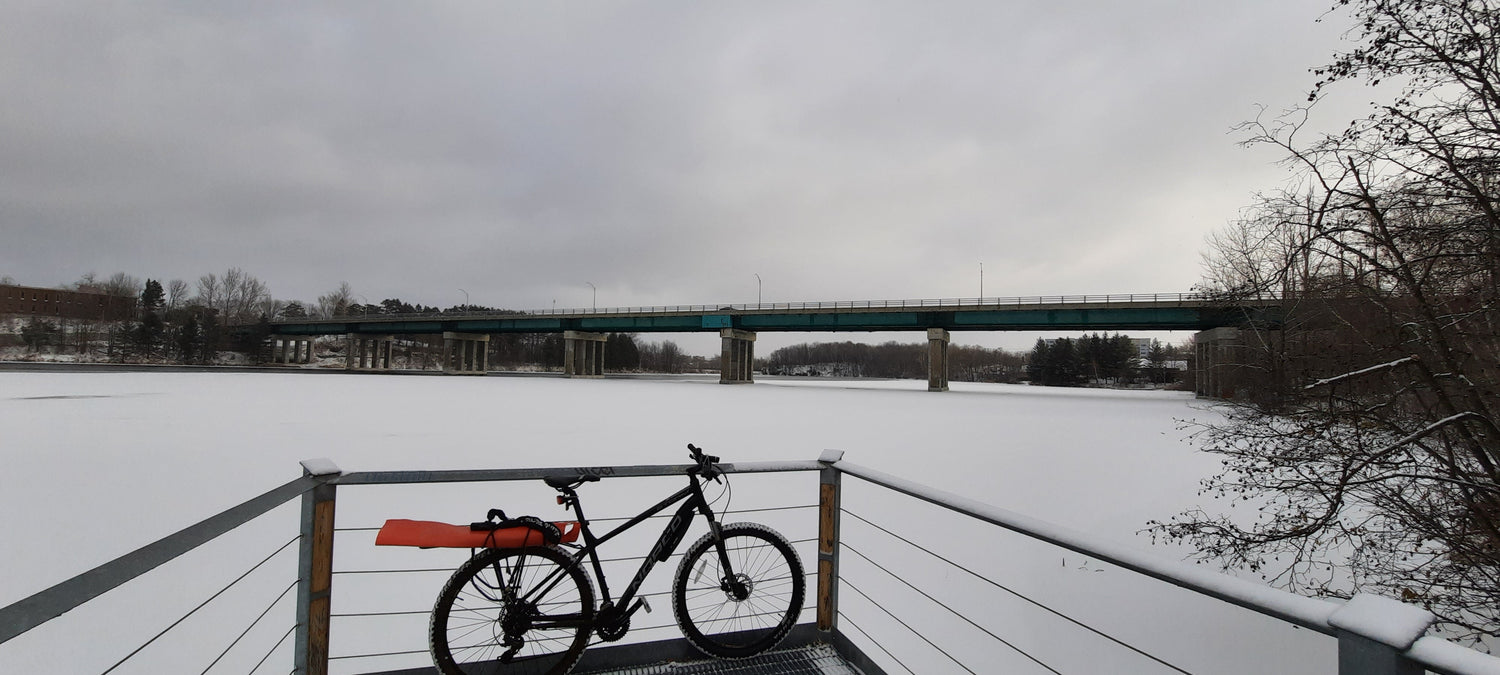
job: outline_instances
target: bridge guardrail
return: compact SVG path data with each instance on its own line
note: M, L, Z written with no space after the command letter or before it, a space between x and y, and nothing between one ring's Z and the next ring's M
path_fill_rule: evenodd
M1056 305L1102 305L1206 303L1217 299L1209 293L1174 293L1080 295L880 300L775 302L769 303L674 305L590 308L543 309L518 311L460 311L364 315L354 314L324 318L290 319L277 320L271 323L302 323L336 320L350 322L436 318L475 318L486 317L507 318L545 316L579 316L665 314L695 314L721 312L814 311L857 309L887 310L894 309L981 308L999 308ZM1274 294L1237 299L1242 301L1275 300Z

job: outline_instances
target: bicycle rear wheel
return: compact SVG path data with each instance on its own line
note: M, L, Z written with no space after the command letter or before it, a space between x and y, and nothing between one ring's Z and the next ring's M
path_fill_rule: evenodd
M434 661L440 671L449 675L562 675L571 669L587 646L594 614L592 583L581 568L570 565L571 557L553 547L516 549L486 549L458 568L442 589L431 615L430 644Z
M706 534L689 548L678 568L673 587L673 603L676 619L685 636L698 649L709 655L722 658L744 658L753 656L773 647L786 637L798 618L804 598L805 580L800 559L787 541L778 533L765 526L753 523L736 523L720 527L729 567L726 571L721 561L713 533Z

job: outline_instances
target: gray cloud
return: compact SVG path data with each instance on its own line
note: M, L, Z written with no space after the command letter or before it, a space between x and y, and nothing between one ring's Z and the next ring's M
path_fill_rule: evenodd
M31 3L11 6L0 28L0 208L0 273L37 286L64 283L89 270L183 279L237 265L266 280L279 298L308 300L347 279L363 297L449 305L466 289L474 301L517 308L587 305L593 281L602 305L751 302L760 273L768 300L975 296L982 261L987 295L1185 290L1197 280L1201 239L1281 175L1269 156L1236 148L1229 126L1255 114L1254 104L1295 104L1312 81L1306 70L1336 48L1337 26L1314 24L1323 2L1119 4L1081 1L1052 3L404 3L204 5L200 3Z

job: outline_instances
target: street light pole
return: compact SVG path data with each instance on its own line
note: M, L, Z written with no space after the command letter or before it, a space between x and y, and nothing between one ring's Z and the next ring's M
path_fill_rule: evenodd
M592 306L594 310L597 310L597 289L593 283L588 281L584 282L591 287L592 291Z
M984 298L983 285L983 264L981 261L979 264L979 291L979 298Z
M464 308L467 311L471 305L468 292L461 288L457 289L464 294L465 298Z
M762 295L761 291L762 287L762 281L760 275L757 273L754 274L757 280L757 308L759 308L762 303Z

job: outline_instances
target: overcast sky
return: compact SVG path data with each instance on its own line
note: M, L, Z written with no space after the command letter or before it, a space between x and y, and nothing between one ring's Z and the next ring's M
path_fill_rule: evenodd
M308 301L346 281L369 303L392 297L429 305L480 304L519 309L590 306L624 306L775 301L972 297L995 296L1186 291L1199 279L1203 239L1285 175L1270 151L1240 149L1230 127L1257 114L1257 103L1277 110L1300 102L1314 80L1308 71L1340 47L1346 16L1322 17L1331 0L963 2L606 2L89 3L0 1L0 273L26 285L57 286L88 272L186 280L238 266L267 282L277 298Z

